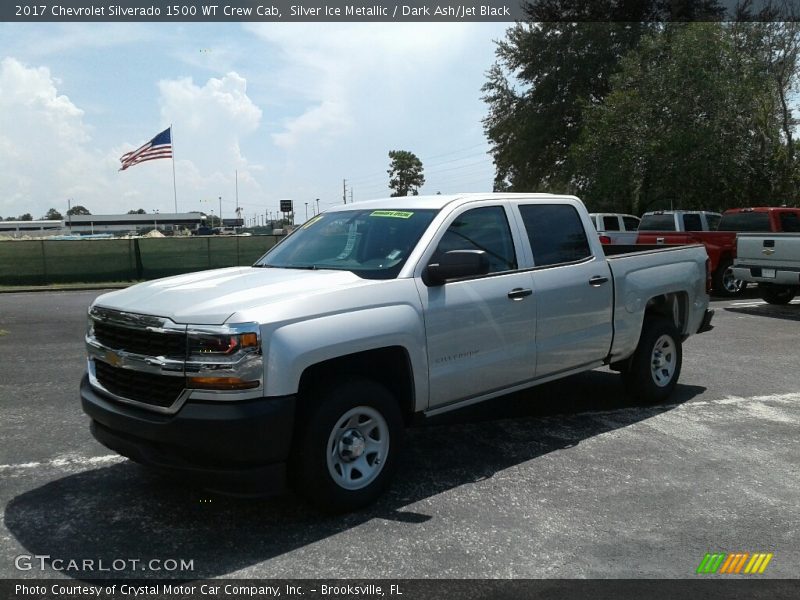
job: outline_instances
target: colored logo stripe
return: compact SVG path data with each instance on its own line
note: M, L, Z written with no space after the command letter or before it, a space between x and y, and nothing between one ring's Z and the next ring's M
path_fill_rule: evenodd
M697 574L759 574L763 573L775 554L771 553L756 553L752 554L744 552L742 553L706 553L696 571Z

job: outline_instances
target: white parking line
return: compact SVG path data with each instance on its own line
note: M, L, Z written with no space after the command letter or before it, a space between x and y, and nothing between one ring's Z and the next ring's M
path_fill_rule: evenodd
M75 455L70 455L57 457L48 461L40 462L32 462L13 464L4 464L0 465L0 472L7 471L34 469L44 467L51 467L60 468L72 466L94 466L106 464L112 464L128 460L118 454L90 457Z

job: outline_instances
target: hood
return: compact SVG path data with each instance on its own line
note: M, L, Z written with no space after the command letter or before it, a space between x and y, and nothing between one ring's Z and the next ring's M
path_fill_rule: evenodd
M198 272L141 283L128 288L103 295L95 301L95 305L127 312L167 317L177 323L206 324L222 324L237 312L287 300L316 294L324 290L374 284L376 281L364 280L348 271L320 270L300 270L275 268L234 267Z

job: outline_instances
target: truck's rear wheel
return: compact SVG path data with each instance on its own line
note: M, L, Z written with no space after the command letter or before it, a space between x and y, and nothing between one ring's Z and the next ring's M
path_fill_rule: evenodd
M340 512L358 509L376 500L389 485L395 469L396 457L400 448L403 426L402 416L396 400L384 386L367 379L339 384L314 400L314 406L302 417L304 421L290 468L290 477L300 492L312 503L326 512Z
M785 305L792 301L798 290L789 286L785 286L768 284L759 285L759 291L763 300L770 304L777 305Z
M712 290L714 295L722 297L733 297L741 295L745 292L747 285L743 280L739 280L734 277L732 261L729 259L721 260L716 270L712 276Z
M664 401L672 392L679 378L682 362L682 347L679 333L671 321L660 317L650 317L645 319L639 342L628 368L622 372L623 379L627 392L643 404L652 404Z

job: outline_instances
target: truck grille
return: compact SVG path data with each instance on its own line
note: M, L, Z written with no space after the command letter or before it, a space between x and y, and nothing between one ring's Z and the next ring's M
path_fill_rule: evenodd
M185 381L183 377L167 376L130 370L114 367L100 360L95 360L95 375L100 384L107 390L115 395L149 405L166 408L174 403L185 388Z
M136 329L115 324L110 322L96 321L94 325L94 336L105 347L147 356L161 356L173 358L184 359L186 354L186 337L182 332L170 333L151 331L144 329Z

